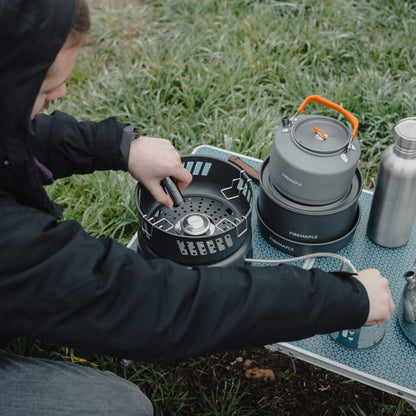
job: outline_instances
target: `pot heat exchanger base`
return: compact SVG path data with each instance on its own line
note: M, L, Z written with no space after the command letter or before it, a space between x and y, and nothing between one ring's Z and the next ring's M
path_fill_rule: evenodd
M140 250L148 256L166 258L188 266L207 265L215 266L234 265L243 265L250 251L252 235L251 230L251 216L254 199L253 186L245 171L226 161L216 158L201 156L182 156L183 166L193 175L193 180L183 191L183 202L178 206L170 209L156 202L150 193L139 183L136 188L136 201L139 223L138 231Z

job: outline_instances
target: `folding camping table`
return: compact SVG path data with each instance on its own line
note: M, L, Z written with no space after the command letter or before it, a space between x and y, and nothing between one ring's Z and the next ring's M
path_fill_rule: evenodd
M327 335L320 335L294 342L277 343L266 346L269 350L281 352L357 381L405 399L416 410L416 347L404 335L398 323L397 307L387 325L385 336L375 347L363 350L348 349L338 344ZM400 248L390 249L381 247L371 242L366 235L366 230L372 197L372 193L364 190L360 196L361 220L351 241L337 253L349 259L357 270L376 268L388 279L394 301L398 305L405 284L404 271L413 270L416 257L416 228L413 229L409 242ZM252 257L256 259L287 259L291 256L280 251L265 241L259 230L256 210L253 206L252 221ZM226 159L231 155L237 156L259 171L263 161L215 147L203 145L196 148L193 153L198 155L211 156ZM313 267L318 267L324 270L339 270L340 261L332 258L320 257L313 260ZM294 262L293 264L307 268L312 267L312 261ZM137 249L137 235L129 242L129 247ZM259 188L255 185L256 194Z

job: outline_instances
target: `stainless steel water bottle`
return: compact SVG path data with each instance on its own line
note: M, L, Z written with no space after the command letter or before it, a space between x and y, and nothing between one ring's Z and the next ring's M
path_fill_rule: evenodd
M392 127L394 144L385 149L382 155L376 182L376 186L373 197L367 230L368 236L377 244L388 248L398 247L408 242L416 216L416 116L401 120Z

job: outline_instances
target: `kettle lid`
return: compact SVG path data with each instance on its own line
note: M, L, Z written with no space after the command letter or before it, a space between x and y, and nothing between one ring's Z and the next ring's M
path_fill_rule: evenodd
M351 134L347 127L341 122L330 117L309 115L310 116L300 116L295 122L292 129L292 137L296 143L305 149L311 152L321 154L334 154L345 150L350 142Z

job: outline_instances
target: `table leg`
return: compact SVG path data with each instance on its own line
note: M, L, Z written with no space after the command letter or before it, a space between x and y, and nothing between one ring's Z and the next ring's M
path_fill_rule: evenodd
M416 410L416 402L414 401L407 400L407 402L412 408Z

